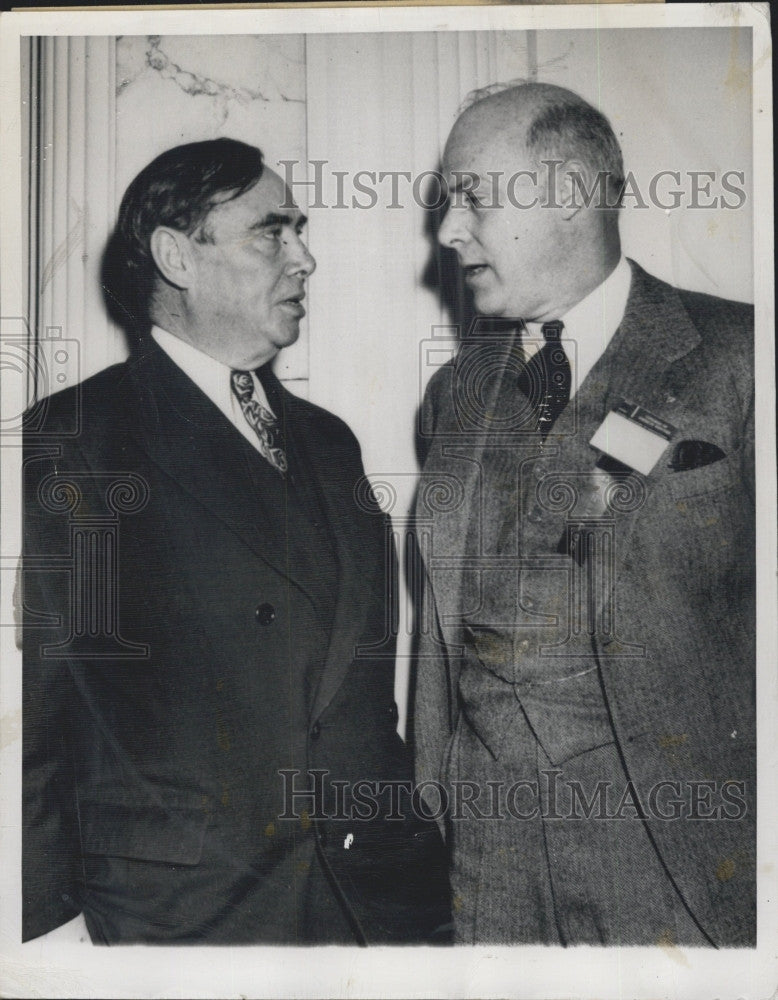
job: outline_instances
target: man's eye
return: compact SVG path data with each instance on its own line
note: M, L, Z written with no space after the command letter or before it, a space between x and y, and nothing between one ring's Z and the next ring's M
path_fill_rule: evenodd
M265 238L273 240L277 240L281 237L282 231L281 227L278 226L274 227L269 227L263 230L262 234Z
M481 203L474 193L470 190L462 189L449 196L448 203L448 208L481 208Z

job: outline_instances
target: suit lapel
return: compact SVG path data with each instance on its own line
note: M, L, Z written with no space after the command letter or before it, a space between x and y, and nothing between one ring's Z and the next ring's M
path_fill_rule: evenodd
M311 474L320 489L338 561L338 585L332 629L324 665L312 704L311 720L320 716L337 692L355 656L371 610L370 596L376 588L384 588L383 561L377 547L375 525L365 519L378 515L370 515L361 510L355 499L355 483L343 470L353 469L355 464L350 442L345 440L320 439L317 417L301 408L299 400L289 396L291 410L307 423L309 430L302 441Z
M700 335L683 306L677 290L647 274L630 260L633 271L632 284L625 315L613 344L613 350L604 356L602 370L594 376L607 386L601 412L586 429L585 446L607 413L622 399L640 406L676 427L668 448L684 435L676 405L688 380L687 367L693 360L693 353L700 343ZM630 535L646 504L638 497L634 509L614 512L618 542L616 551L615 576L620 573L629 550ZM667 457L660 457L653 470L640 481L647 498L667 469Z
M665 411L668 401L672 402L673 379L668 377L668 371L700 344L700 335L685 309L676 289L648 275L631 260L632 284L624 317L614 340L607 366L608 388L605 402L608 410L620 396L640 405Z
M155 463L184 490L238 535L245 544L280 573L291 579L308 594L303 580L295 578L282 535L265 529L261 517L261 497L256 497L243 440L232 424L201 390L155 345L149 345L144 353L131 361L128 376L136 385L131 397L138 401L138 411L134 419L129 419L130 431L137 442Z
M491 449L497 444L497 462L503 460L513 441L534 449L539 439L536 434L517 431L503 415L516 413L515 365L511 359L520 346L516 330L482 340L476 338L463 344L454 362L448 390L438 402L440 410L434 439L422 473L416 507L417 531L423 531L425 520L430 526L431 547L426 556L427 585L433 593L436 611L446 645L450 648L462 645L466 578L475 579L463 563L476 563L484 554L485 509L489 502L490 471L494 465ZM449 705L456 706L459 675L457 656L450 659L449 684ZM454 502L437 508L432 499L437 495L449 495L454 489ZM469 422L463 402L476 402L473 410L478 416ZM491 373L482 382L479 373Z
M645 408L675 426L678 419L674 405L685 381L688 356L699 345L700 337L682 304L676 290L646 273L631 260L632 282L624 317L608 347L587 376L573 400L560 417L544 446L544 466L549 487L556 480L574 483L584 488L595 471L596 454L588 443L609 411L622 399ZM629 535L643 506L637 493L635 506L626 503L624 509L610 510L617 525L616 571L620 569L628 550ZM555 516L546 512L541 526L533 532L535 547L552 551L565 529L566 519L574 514L563 512ZM664 460L660 459L655 469L646 477L640 477L636 488L647 496L663 472Z
M295 573L284 534L268 531L258 515L258 504L242 438L225 416L156 345L149 345L145 352L131 361L127 377L134 382L133 396L138 402L136 415L127 414L132 436L148 455L175 482L237 534L260 557L292 581L315 603L302 573ZM353 457L338 454L338 442L319 440L316 420L302 402L285 390L272 375L270 388L281 405L284 420L295 430L299 451L321 491L339 563L339 584L331 638L312 713L318 716L336 692L354 656L356 646L364 629L368 604L364 599L366 555L373 533L365 530L355 512L353 487L339 471L353 465Z

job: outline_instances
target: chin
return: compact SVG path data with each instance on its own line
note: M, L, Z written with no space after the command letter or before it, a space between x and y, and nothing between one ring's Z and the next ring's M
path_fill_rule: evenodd
M300 328L298 320L293 323L280 323L270 329L265 328L261 335L261 340L269 347L277 351L293 344L299 339Z
M473 298L477 312L484 316L495 317L497 318L508 315L505 304L488 296L477 296Z
M299 338L300 330L299 321L290 326L278 331L278 335L274 342L276 347L279 349L293 345Z

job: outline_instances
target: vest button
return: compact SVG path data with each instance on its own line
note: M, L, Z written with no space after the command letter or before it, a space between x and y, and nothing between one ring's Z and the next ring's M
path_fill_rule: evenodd
M311 730L311 739L316 741L319 737L321 732L321 724L317 721L313 726Z
M274 606L269 603L262 603L255 609L255 618L259 625L268 626L275 620L276 614Z
M529 521L534 524L539 524L543 519L543 511L541 507L536 504L530 511L527 516Z

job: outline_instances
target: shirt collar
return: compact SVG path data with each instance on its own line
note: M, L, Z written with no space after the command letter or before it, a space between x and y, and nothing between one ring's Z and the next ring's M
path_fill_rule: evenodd
M234 398L231 388L231 368L223 363L215 359L161 327L154 325L151 331L152 337L171 359L231 421L235 410ZM256 376L252 371L256 396L263 405L269 408L264 390Z
M605 351L621 322L625 313L631 284L631 267L623 255L614 269L601 284L559 318L564 324L562 339L571 367L573 382L572 395L582 384L588 374ZM527 323L527 327L531 338L542 344L541 324Z

